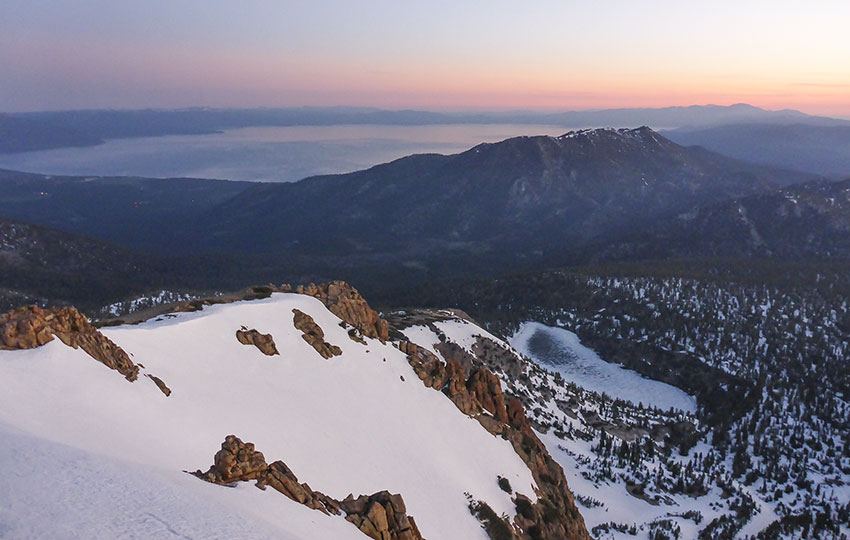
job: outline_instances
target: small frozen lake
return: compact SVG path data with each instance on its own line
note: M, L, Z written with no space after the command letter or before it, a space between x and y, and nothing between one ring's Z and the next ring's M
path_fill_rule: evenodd
M685 392L671 385L643 377L635 372L605 361L599 357L597 353L581 344L577 335L565 329L547 326L536 322L524 322L518 331L510 339L511 346L543 367L550 370L560 372L566 380L573 382L584 389L637 403L654 406L665 410L673 408L691 412L696 412L696 400Z

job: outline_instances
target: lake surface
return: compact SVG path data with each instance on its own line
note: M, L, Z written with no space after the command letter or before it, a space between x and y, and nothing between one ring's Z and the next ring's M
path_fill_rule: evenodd
M632 402L636 404L650 405L666 410L671 408L678 409L692 413L696 411L696 400L680 389L665 383L645 378L635 372L605 361L594 351L583 345L576 334L565 329L547 326L536 322L523 322L516 334L510 340L510 344L518 351L548 370L560 372L566 381L571 381L582 388Z
M380 126L374 125L264 127L242 128L209 135L182 135L110 140L100 146L61 149L0 155L0 168L45 174L68 175L102 175L158 177L191 177L273 182L292 182L312 175L351 172L417 153L455 154L483 142L494 142L520 135L561 135L571 128L548 125L521 125L495 124L483 125Z

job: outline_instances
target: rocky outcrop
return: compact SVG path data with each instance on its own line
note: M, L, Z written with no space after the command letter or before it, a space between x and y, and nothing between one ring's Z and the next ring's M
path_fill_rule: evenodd
M302 338L316 350L323 358L328 359L334 356L341 355L342 351L339 347L331 344L324 340L324 331L317 325L312 317L299 310L294 308L293 310L295 327L303 332Z
M312 509L319 510L326 514L340 515L339 502L332 498L320 492L312 490L307 483L298 483L298 479L285 463L281 461L276 461L269 465L267 474L257 480L257 488L264 489L269 486L291 499Z
M362 345L368 345L368 344L357 329L353 328L349 328L347 333L348 333L349 338L353 341ZM347 324L343 322L342 324Z
M339 507L334 500L318 492L314 492L307 484L300 484L292 471L280 460L268 465L262 453L256 450L253 443L244 442L234 435L228 435L214 458L214 463L207 472L196 471L192 474L209 482L222 485L228 485L238 482L256 480L258 488L265 489L268 485L296 502L327 513L338 513Z
M391 494L387 491L381 491L370 496L362 495L356 499L350 495L340 502L340 507L347 515L346 519L351 522L369 537L378 540L388 540L392 539L405 540L414 540L422 538L413 518L406 514L407 510L401 495Z
M256 486L261 489L271 487L294 501L327 514L340 515L344 512L347 520L367 536L376 540L422 540L414 519L406 514L406 507L401 495L383 491L370 495L362 495L356 498L351 495L340 501L310 488L308 484L298 482L298 478L284 462L276 461L269 465L261 452L257 451L252 443L242 441L234 435L228 435L215 456L213 465L207 472L197 471L190 473L209 482L222 485L227 485L242 481L256 480Z
M489 413L501 424L506 423L508 418L504 398L498 377L485 368L475 366L473 357L454 343L439 343L437 347L442 356L447 359L445 363L428 351L408 342L402 342L399 348L408 355L408 359L417 374L426 386L443 391L464 414L475 415L483 410Z
M491 433L502 434L504 424L508 422L508 414L498 377L485 368L473 365L473 358L461 348L452 343L439 343L438 348L443 356L448 358L445 363L429 351L409 342L401 342L399 348L408 355L408 361L426 386L442 391L464 413L478 418L479 422Z
M388 338L389 325L377 312L373 310L355 288L343 281L334 281L329 283L302 285L295 288L288 284L276 285L272 284L252 287L239 291L213 297L199 298L188 301L158 306L125 316L120 319L109 321L105 324L135 324L169 312L192 312L201 310L208 306L242 301L268 298L275 293L296 293L315 297L323 303L329 310L346 323L354 327L359 335L350 333L351 340L361 342L360 335L386 342Z
M447 373L446 364L431 352L412 343L408 342L401 342L399 345L400 350L408 355L408 361L411 365L419 378L426 386L437 390L441 390L446 386L447 380Z
M499 378L482 364L480 360L453 342L441 342L435 346L445 362L430 352L410 342L401 342L398 348L408 355L408 361L425 385L445 393L461 411L475 418L489 432L507 439L530 470L537 486L537 501L533 503L519 494L515 500L519 511L514 523L519 538L526 540L559 540L564 539L589 540L589 535L569 489L562 469L552 458L533 430L520 400L516 398L505 399Z
M484 368L478 368L472 374L468 380L466 385L469 392L474 396L484 409L493 415L500 422L505 424L508 420L508 416L499 378L495 374Z
M35 305L16 309L0 316L0 349L14 350L36 348L53 340L54 336L59 338L65 344L76 349L81 348L93 358L120 373L129 381L134 381L138 378L139 368L124 351L89 323L88 319L72 307L52 308L40 308Z
M454 344L440 344L441 353L446 350L444 357L449 356L448 362L444 362L428 351L410 342L402 342L399 346L402 351L408 355L408 360L419 378L427 386L444 392L463 413L475 416L484 410L494 417L495 422L490 422L487 418L479 420L492 432L501 432L500 425L506 423L508 419L505 402L498 377L484 368L473 366L471 359L463 356L468 354Z
M268 356L278 355L279 353L276 347L275 343L271 334L263 334L255 329L251 329L249 330L244 327L236 332L236 337L239 342L246 345L253 345L263 353Z
M555 462L544 445L533 431L520 401L515 398L510 398L508 406L508 412L510 429L506 431L508 439L517 453L529 468L538 487L538 500L521 512L517 512L516 524L523 532L522 538L549 539L559 539L563 538L589 540L590 536L569 489L561 466Z
M0 317L0 342L3 349L11 350L20 349L32 349L43 345L53 340L54 330L49 326L55 317L53 310L49 311L34 306L16 309L5 314Z
M327 308L338 317L347 323L355 327L362 335L386 342L388 336L389 324L374 311L354 287L342 281L335 281L319 285L311 284L307 286L299 286L294 292L315 297L324 303Z
M172 391L165 383L162 379L153 375L149 374L145 374L145 376L152 380L160 390L166 397L170 396Z
M197 471L193 474L212 483L225 485L235 482L256 479L267 473L268 466L262 453L256 450L253 443L244 443L234 435L228 435L222 444L220 450L214 455L214 463L210 469L204 473Z

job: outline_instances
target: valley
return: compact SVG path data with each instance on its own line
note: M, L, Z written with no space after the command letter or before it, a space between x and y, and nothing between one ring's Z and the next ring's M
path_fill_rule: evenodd
M99 339L53 330L60 339L26 351L0 350L0 367L18 386L6 392L2 426L12 444L31 446L35 480L0 493L11 509L0 523L13 538L37 535L41 529L14 517L24 497L35 497L49 474L61 478L50 511L85 537L144 532L147 537L216 537L218 527L240 527L248 538L369 535L385 522L366 511L394 514L390 496L401 495L407 512L385 526L389 538L537 538L660 539L841 538L850 528L848 320L847 182L736 160L674 143L649 128L576 130L560 136L518 137L449 155L414 155L358 172L277 184L188 179L48 176L3 170L0 200L0 294L5 310L26 304L81 307L108 340L124 351L140 379L129 385L85 355ZM60 501L76 495L95 507L122 495L130 506L143 499L149 510L67 514ZM99 478L94 493L52 468L51 458ZM341 278L353 280L381 310L373 313L347 285L307 285ZM14 341L23 327L11 311L3 335ZM202 518L225 503L228 526ZM167 508L176 499L190 515L181 519Z
M277 1L3 0L0 4L0 481L0 540L850 540L850 64L850 2L604 2Z

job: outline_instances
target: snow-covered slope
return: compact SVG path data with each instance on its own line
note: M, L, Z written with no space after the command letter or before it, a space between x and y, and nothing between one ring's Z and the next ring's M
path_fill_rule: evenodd
M730 476L732 457L715 457L702 437L698 420L690 413L694 406L693 398L678 389L604 362L592 351L581 345L574 333L534 323L525 323L511 339L512 347L451 311L410 311L392 318L407 337L441 356L451 352L451 343L459 346L500 376L505 393L522 399L535 430L564 472L589 531L598 539L623 540L634 538L712 538L712 524L741 521L739 529L728 537L742 539L758 533L778 517L774 504L765 501L756 484L749 485ZM542 347L529 347L529 343L538 332L549 341L546 353L561 354L574 366L553 365L551 357L541 357ZM616 400L631 399L633 404Z
M4 425L0 425L3 449L0 453L3 480L0 484L0 539L124 539L167 540L182 539L205 540L231 538L246 540L300 540L306 538L323 538L345 540L362 540L364 536L340 517L328 517L268 490L264 492L244 483L230 489L202 482L178 470L168 470L129 463L28 435Z
M423 386L398 348L367 338L365 345L352 340L340 320L313 297L294 294L274 294L268 299L207 307L204 311L170 315L135 326L108 328L102 332L127 352L144 370L163 379L173 392L168 398L144 376L131 384L84 353L54 341L35 350L0 351L0 379L6 383L0 397L0 425L13 441L0 452L5 467L13 467L22 453L33 457L26 481L16 480L0 488L0 508L6 508L0 527L11 537L29 537L24 523L52 519L72 537L167 537L162 528L179 537L203 538L221 522L252 523L241 538L348 538L364 537L346 521L309 510L276 493L243 485L235 490L204 483L180 471L207 468L223 438L231 433L251 442L270 459L280 459L314 489L337 498L386 490L402 495L423 536L430 539L486 539L486 534L468 509L467 493L488 503L497 514L516 515L510 496L498 487L497 476L507 477L515 490L534 499L532 474L507 441L493 436L441 394ZM324 332L326 341L341 348L344 354L324 360L293 325L293 308L309 314ZM281 355L271 357L238 342L234 334L243 326L272 334ZM85 494L98 517L89 529L74 526L86 520L70 515L64 499ZM38 505L21 504L54 483L58 489Z
M478 336L486 338L507 348L507 343L488 332L479 326L465 319L455 317L450 311L441 311L440 314L450 318L446 320L438 320L426 325L417 325L408 327L403 330L404 335L412 342L424 347L433 353L439 355L436 345L444 341L448 341L456 344L471 353Z

